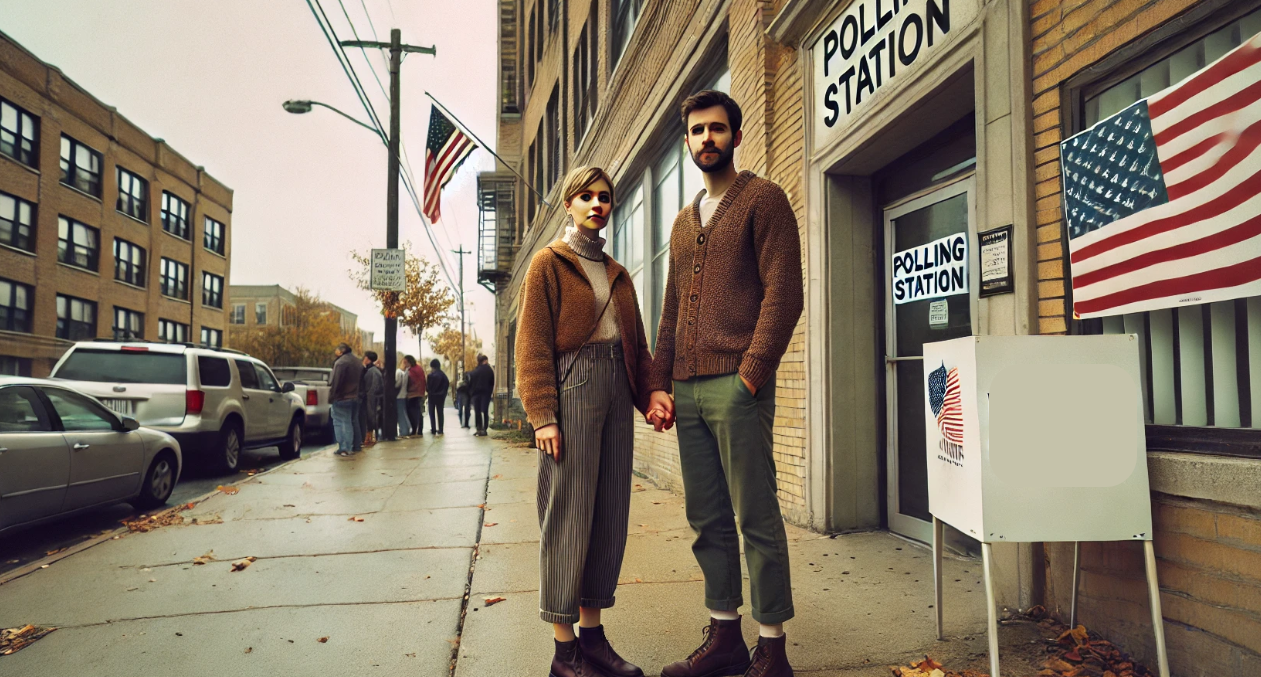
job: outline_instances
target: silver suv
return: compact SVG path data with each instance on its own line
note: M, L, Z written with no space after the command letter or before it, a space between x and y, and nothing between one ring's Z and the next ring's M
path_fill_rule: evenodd
M180 443L185 459L204 458L226 473L237 470L241 449L278 446L281 458L298 458L301 449L305 414L302 400L293 393L293 383L280 384L266 364L239 351L152 342L97 340L77 343L55 364L50 378L66 382L74 388L95 397L117 413L137 419L141 425L171 434Z

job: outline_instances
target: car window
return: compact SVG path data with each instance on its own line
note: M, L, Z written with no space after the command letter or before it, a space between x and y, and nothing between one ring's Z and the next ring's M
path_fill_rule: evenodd
M24 386L14 386L0 389L0 432L44 432L52 430L52 426L42 403L32 388Z
M247 360L235 360L238 371L241 381L241 388L258 389L259 385L256 373L254 369L253 363Z
M142 349L106 350L74 349L52 376L59 379L100 382L161 384L182 385L187 384L187 371L185 355L178 353L152 352Z
M226 359L208 356L197 356L201 386L226 387L231 384L231 376L229 367Z
M262 389L275 391L279 392L280 389L276 380L264 365L255 364L258 377Z
M43 388L44 392L48 397L61 421L64 431L81 431L114 430L117 421L104 407L77 393L58 388Z

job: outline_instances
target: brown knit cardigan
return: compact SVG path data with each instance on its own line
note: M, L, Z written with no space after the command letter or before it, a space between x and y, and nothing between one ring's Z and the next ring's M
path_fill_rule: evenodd
M759 389L774 375L803 310L804 297L800 239L795 214L783 190L776 184L743 170L729 188L706 226L702 227L699 214L700 195L677 215L673 225L670 249L670 273L667 281L650 384L652 390L671 391L672 380L685 381L695 377L738 373Z
M517 372L517 390L530 423L536 428L555 423L558 406L556 358L559 354L579 349L595 328L595 295L577 253L562 240L557 240L535 254L526 273L518 313L515 359ZM606 255L606 264L611 300L619 321L625 364L635 406L641 413L646 412L649 392L647 385L649 369L652 363L635 289L626 269Z

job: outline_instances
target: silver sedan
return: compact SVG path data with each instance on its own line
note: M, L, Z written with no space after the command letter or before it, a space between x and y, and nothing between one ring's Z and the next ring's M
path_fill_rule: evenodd
M0 533L91 508L126 500L142 510L166 504L178 479L182 463L180 447L170 435L140 426L134 419L119 416L93 398L54 382L31 378L0 376Z

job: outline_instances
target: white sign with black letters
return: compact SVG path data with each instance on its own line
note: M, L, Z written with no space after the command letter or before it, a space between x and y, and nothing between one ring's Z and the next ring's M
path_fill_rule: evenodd
M374 290L399 291L406 291L405 262L405 254L403 249L371 249L370 288Z
M959 232L893 255L891 265L893 280L893 300L896 304L968 293L967 248L967 233Z

